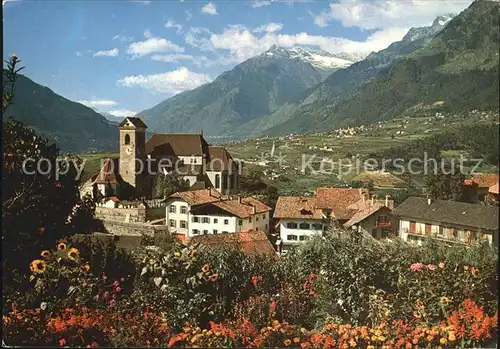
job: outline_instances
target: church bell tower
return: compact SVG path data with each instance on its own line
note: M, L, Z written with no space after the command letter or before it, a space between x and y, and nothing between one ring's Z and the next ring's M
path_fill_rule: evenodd
M119 161L119 173L122 179L134 188L135 197L139 198L146 195L147 191L147 169L145 145L146 141L146 132L147 126L139 117L126 117L119 125L120 158Z

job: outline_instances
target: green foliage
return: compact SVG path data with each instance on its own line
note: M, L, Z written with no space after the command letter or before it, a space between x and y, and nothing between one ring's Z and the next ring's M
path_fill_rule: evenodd
M240 178L240 193L243 195L252 195L257 197L265 203L270 207L274 209L276 203L279 196L277 188L273 186L268 184L262 180L263 176L262 170L256 166L246 166L243 168L243 172Z
M2 90L4 91L2 97L2 113L5 113L6 109L14 102L16 82L19 76L19 73L24 67L17 68L18 64L21 62L14 53L9 59L5 61L7 65L7 68L4 72L4 78L2 81Z
M181 176L174 172L166 175L162 174L158 174L155 179L155 182L153 190L153 194L154 198L161 199L167 198L174 193L179 191L183 191L189 188L188 181L184 180Z
M431 173L427 176L426 181L427 192L431 198L436 199L458 201L464 201L465 174L461 173L457 165L455 168L444 169L444 171L439 170L437 173Z

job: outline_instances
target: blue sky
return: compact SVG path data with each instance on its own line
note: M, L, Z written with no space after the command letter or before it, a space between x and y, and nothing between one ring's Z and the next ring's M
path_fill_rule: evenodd
M294 1L253 0L249 1L133 1L127 0L105 1L57 1L3 0L4 22L4 60L12 53L17 54L25 68L24 73L36 82L46 86L63 96L117 116L127 116L148 108L177 93L194 88L213 79L222 72L276 44L286 47L302 46L332 52L367 53L385 48L392 42L401 39L410 27L429 25L438 14L458 13L470 5L471 0L440 1L378 0Z

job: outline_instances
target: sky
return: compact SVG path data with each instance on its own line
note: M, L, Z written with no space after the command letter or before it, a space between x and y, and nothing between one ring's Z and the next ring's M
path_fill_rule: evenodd
M386 48L390 43L400 40L411 27L430 25L436 16L449 13L459 13L470 5L473 0L435 0L427 1L405 0L343 0L325 1L263 0L197 1L159 0L143 1L121 0L98 1L32 0L2 0L4 24L4 60L14 53L22 60L24 74L36 82L67 98L119 117L131 116L185 90L190 90L213 80L219 75L245 60L265 51L274 44L289 48L299 46L336 53L368 53Z

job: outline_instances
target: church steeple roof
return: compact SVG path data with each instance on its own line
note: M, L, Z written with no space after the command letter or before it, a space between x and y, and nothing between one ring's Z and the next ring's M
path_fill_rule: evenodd
M127 125L127 121L128 122L137 128L147 128L147 125L138 117L126 117L119 125L119 127L123 127Z

